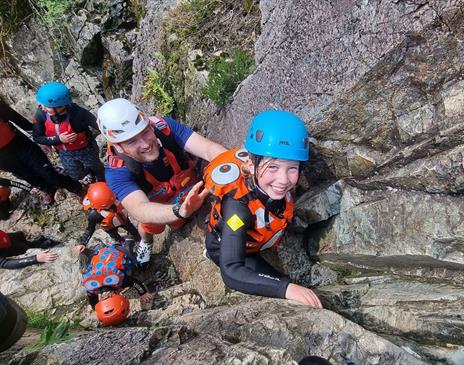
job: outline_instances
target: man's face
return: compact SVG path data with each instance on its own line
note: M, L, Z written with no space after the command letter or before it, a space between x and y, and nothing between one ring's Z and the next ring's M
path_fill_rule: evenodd
M155 160L159 157L159 145L155 134L151 126L149 124L144 130L135 136L130 139L126 141L114 144L117 151L124 154L141 163L147 162L151 162Z

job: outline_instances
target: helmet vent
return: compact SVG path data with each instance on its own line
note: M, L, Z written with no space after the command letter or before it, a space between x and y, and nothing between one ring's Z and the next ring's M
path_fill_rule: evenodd
M264 132L261 130L257 130L256 133L256 140L257 142L261 142L264 135Z

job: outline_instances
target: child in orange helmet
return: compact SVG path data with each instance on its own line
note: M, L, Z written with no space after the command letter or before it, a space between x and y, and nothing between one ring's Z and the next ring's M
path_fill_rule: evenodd
M86 256L89 263L84 269L81 284L86 290L89 303L95 311L97 318L103 326L115 326L123 322L129 314L129 301L121 292L122 288L134 287L140 296L140 301L142 304L151 302L152 297L144 283L133 276L133 268L135 265L135 259L130 251L129 245L127 244L109 246L102 248L97 251L88 249L81 253L81 257Z
M88 224L84 233L79 242L75 245L75 250L79 252L83 251L95 231L97 224L109 234L114 241L122 243L124 240L118 232L118 228L122 228L128 232L135 240L140 240L140 236L136 228L130 221L125 210L120 202L116 200L115 196L108 186L105 182L97 182L89 186L87 193L82 202L84 210L88 211Z

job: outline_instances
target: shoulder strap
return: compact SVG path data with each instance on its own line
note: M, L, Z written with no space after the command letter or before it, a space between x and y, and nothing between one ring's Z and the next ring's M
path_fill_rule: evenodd
M161 142L162 146L173 153L182 170L186 170L189 166L188 159L184 151L177 143L170 133L170 129L168 129L168 134L166 134L165 128L159 129L159 123L154 126L154 131L156 136ZM169 126L166 127L169 128Z
M140 187L142 191L146 194L151 191L153 187L150 183L145 177L143 168L142 164L136 161L130 157L120 153L114 149L113 150L114 154L123 161L125 166L130 172L134 174L136 178L136 182Z

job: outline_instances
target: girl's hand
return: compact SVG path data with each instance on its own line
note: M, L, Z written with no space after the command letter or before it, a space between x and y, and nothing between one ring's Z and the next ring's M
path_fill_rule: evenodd
M140 300L141 304L146 304L150 302L153 298L153 294L148 292L146 293L141 296L140 295Z
M77 140L77 134L73 132L64 132L59 134L59 138L62 143L71 143Z
M290 283L287 288L285 296L287 300L288 299L294 300L304 305L307 305L316 308L322 308L322 304L317 296L311 289L298 285Z
M39 263L53 262L54 261L57 259L58 255L56 252L51 252L50 250L46 250L36 255L36 258Z

